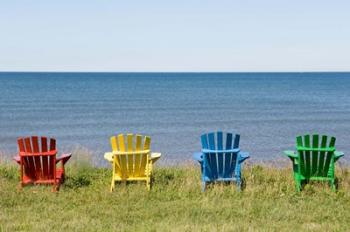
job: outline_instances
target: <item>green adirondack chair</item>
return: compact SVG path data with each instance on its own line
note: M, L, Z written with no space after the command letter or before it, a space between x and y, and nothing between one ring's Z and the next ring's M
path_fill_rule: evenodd
M336 191L335 180L335 163L340 157L345 156L343 152L336 151L335 146L336 137L328 137L325 135L320 136L316 134L314 135L308 135L300 136L296 137L296 152L292 151L284 151L284 155L288 156L292 160L293 164L294 179L295 179L297 191L301 191L302 185L306 183L310 180L324 181L328 181L331 186L332 190Z

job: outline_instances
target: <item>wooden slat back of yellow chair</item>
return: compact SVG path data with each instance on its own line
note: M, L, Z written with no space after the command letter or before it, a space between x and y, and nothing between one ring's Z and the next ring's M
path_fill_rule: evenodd
M136 135L130 134L125 135L120 133L119 135L111 137L111 143L113 155L113 169L115 174L123 180L129 180L146 178L150 174L147 173L148 165L150 158L150 144L151 140L149 136Z

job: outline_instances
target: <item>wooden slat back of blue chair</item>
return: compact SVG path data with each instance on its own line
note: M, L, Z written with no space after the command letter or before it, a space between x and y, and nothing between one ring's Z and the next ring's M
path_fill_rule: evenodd
M205 149L223 151L227 150L238 149L239 145L240 135L236 134L228 133L218 132L216 133L203 134L201 137L202 151L204 155L203 159L204 161L205 173L208 178L213 180L223 178L232 178L237 164L238 152L205 152Z

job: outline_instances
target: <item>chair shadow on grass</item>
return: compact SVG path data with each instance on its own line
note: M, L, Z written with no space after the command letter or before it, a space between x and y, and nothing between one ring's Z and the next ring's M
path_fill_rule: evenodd
M242 178L241 181L241 185L240 190L237 186L236 182L234 181L227 181L223 182L221 181L215 182L215 181L208 183L207 182L206 190L208 190L212 189L216 186L219 186L227 188L231 188L236 191L239 192L241 192L245 190L246 188L246 182L244 178Z
M303 180L301 183L301 192L304 190L309 191L313 191L313 192L321 190L321 188L324 188L325 190L329 189L330 191L334 190L332 189L332 185L329 182L325 181L321 182L310 180ZM336 192L339 190L339 186L340 182L338 178L336 177L335 176L334 184L335 188L334 191Z

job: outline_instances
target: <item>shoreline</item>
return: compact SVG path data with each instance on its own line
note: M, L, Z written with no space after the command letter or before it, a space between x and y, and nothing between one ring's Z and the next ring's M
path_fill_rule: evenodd
M72 156L71 161L66 165L71 166L71 163L75 163L76 166L81 164L95 168L110 168L111 164L105 159L99 162L94 161L94 157L91 152L87 152L84 149L72 150ZM259 166L277 168L291 168L292 164L288 157L284 156L281 151L281 156L277 158L271 159L254 159L254 155L243 164L243 166ZM168 168L185 167L189 167L194 166L199 168L199 164L192 157L179 161L172 159L167 159L163 154L161 158L155 165L155 167ZM11 155L8 153L2 153L0 150L0 164L11 165L16 165L16 162L11 158L15 155ZM338 161L337 160L336 166L338 165L343 168L350 168L350 161L344 157ZM345 155L346 158L346 152Z

